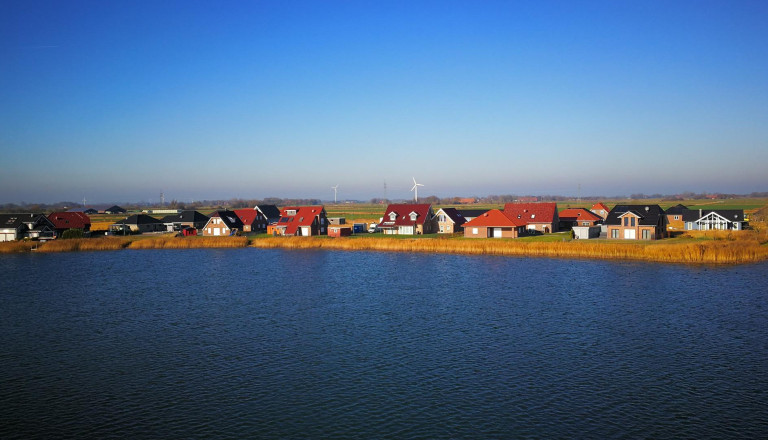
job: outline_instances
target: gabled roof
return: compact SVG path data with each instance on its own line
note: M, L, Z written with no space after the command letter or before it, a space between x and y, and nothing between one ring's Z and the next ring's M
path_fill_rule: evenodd
M260 212L254 209L235 209L233 212L238 216L244 225L252 225L256 221L256 217L258 216Z
M515 216L511 218L507 212L496 209L492 209L473 219L467 222L463 226L464 228L479 227L523 227L527 225L527 222L522 219L519 219Z
M560 220L565 221L599 221L603 218L584 208L568 208L560 211L559 216Z
M557 203L507 203L504 207L504 212L510 217L515 217L524 220L528 223L553 223L557 215Z
M313 206L287 207L282 208L280 219L277 224L286 227L284 233L286 235L295 235L299 228L303 226L311 226L317 217L324 213L324 207L321 205L317 205ZM289 214L289 211L295 211L295 214Z
M591 211L597 211L604 210L606 213L610 211L610 210L604 203L600 202L598 202L591 207Z
M679 204L665 210L665 214L668 215L680 215L684 213L684 211L688 211L687 207L681 204Z
M126 211L125 209L116 205L112 205L114 206L108 208L104 210L104 212L119 213L125 213Z
M434 215L438 215L442 212L457 226L461 226L467 221L460 211L455 208L442 208Z
M431 204L391 204L388 205L379 227L390 228L400 226L413 226L416 224L422 224L431 219ZM411 220L411 213L416 213L416 221ZM395 220L390 219L393 212L395 215Z
M209 217L197 211L191 210L185 210L180 213L168 215L162 218L161 222L166 224L171 223L196 223L207 222L209 219Z
M644 226L657 226L661 220L660 217L664 216L664 210L658 205L617 205L609 212L605 223L608 225L621 225L621 218L627 214L631 214L639 218L639 225Z
M91 224L90 218L83 212L73 212L54 212L49 214L48 218L54 226L55 229L83 229L90 226Z
M263 205L258 205L254 207L254 210L260 211L264 217L265 217L269 220L274 220L280 218L280 211L276 205L261 204Z
M731 222L744 222L744 215L743 210L694 210L692 209L683 211L683 220L687 222L690 221L696 221L712 213L716 214Z
M122 220L115 223L115 224L132 225L153 224L157 224L162 223L157 219L145 214L134 214Z
M234 211L226 210L218 210L211 214L210 218L219 217L229 229L233 229L242 230L244 224Z
M49 226L53 226L50 220L42 213L13 213L9 214L0 214L0 228L11 228L16 229L23 225L29 228L33 228L37 227L39 223Z

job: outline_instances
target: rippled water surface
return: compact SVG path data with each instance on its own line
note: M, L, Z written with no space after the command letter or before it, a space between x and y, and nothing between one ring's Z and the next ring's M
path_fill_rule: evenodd
M203 249L199 250L0 255L0 438L468 438L768 438L768 265L702 267L564 260L354 252Z

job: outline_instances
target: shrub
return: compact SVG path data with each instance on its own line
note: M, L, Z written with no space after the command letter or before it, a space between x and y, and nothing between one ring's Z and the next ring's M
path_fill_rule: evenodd
M62 234L61 239L70 239L83 238L84 234L82 229L66 229Z

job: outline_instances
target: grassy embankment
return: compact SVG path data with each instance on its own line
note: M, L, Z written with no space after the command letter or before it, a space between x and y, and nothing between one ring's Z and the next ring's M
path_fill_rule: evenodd
M640 260L647 261L682 263L736 264L762 261L768 259L768 238L763 233L761 238L752 231L729 233L711 233L654 242L627 242L615 240L571 240L543 241L557 236L544 236L542 240L500 239L475 239L432 237L398 239L382 236L348 237L343 238L311 237L265 237L252 240L251 246L262 248L361 250L433 253L445 253L510 256L529 256L565 258Z
M164 235L155 235L116 237L106 237L64 240L60 239L47 242L22 241L6 242L0 243L0 253L6 253L25 252L33 250L40 252L98 251L103 250L138 249L179 249L202 248L242 248L248 246L250 240L246 237L175 237L169 233Z

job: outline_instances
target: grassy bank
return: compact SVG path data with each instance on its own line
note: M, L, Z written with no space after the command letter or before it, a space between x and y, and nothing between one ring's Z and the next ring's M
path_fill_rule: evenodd
M392 239L388 237L376 236L372 237L330 239L323 237L266 237L253 240L250 246L264 248L359 250L434 253L449 253L479 255L520 256L537 256L541 257L625 260L634 260L679 263L735 264L763 261L768 259L768 247L755 240L689 240L673 242L633 243L606 240L594 241L585 240L548 242L528 242L512 239L431 239L427 238L407 239Z
M55 252L133 249L241 248L248 246L265 248L355 250L512 256L537 256L542 257L649 261L679 263L736 264L768 260L768 234L764 228L757 231L730 232L724 231L693 232L677 238L650 242L607 240L568 240L554 234L543 238L557 238L556 242L537 238L537 242L520 239L468 239L458 236L422 236L417 238L400 236L365 235L341 238L319 237L274 237L263 235L251 237L177 237L170 235L148 236L108 237L85 239L57 240L44 243L21 241L0 243L0 253L21 252Z

